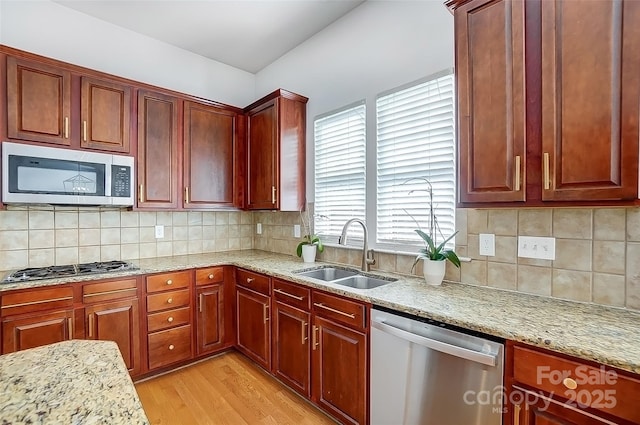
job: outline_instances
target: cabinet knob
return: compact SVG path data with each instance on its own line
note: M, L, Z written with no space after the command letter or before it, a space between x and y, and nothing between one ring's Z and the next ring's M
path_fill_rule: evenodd
M166 284L168 285L172 285L173 281L170 279L168 280L167 280Z
M169 298L167 301L168 304L172 304L173 300L172 298Z
M169 350L172 350L176 347L172 344L168 346Z
M563 380L562 382L565 387L571 390L572 390L576 389L578 385L576 381L573 379L569 377L568 377L564 379Z
M168 317L167 321L170 323L172 323L174 320L174 318L172 317Z
M249 285L251 283L256 279L252 278L247 278L246 281Z
M214 278L214 274L209 274L208 277L209 279L213 279Z

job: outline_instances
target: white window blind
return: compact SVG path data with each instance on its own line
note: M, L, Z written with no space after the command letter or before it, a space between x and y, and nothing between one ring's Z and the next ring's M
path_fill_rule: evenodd
M361 103L316 119L314 123L315 157L315 200L314 213L315 233L324 236L326 241L336 241L346 221L351 218L365 218L365 163L366 117L365 103ZM363 235L359 226L354 226L349 232L349 237Z
M433 204L437 223L444 237L437 232L437 243L441 242L454 232L455 199L454 82L452 74L441 75L424 82L378 97L376 102L377 126L377 244L422 245L422 241L414 230L418 227L409 214L417 220L421 228L427 233L430 227L429 212L429 190L433 188ZM452 241L447 246L454 246Z

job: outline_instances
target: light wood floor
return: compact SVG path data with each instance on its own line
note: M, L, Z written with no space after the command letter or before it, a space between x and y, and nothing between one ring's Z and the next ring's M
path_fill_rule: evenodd
M286 424L297 425L334 424L336 423L294 392L283 385L239 353L232 351L211 359L135 385L146 414L152 424L174 425L211 424Z

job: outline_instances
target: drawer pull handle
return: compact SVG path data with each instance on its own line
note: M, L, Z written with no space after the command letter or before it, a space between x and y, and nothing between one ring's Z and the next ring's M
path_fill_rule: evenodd
M168 349L171 350L172 350L176 347L172 344L170 345L169 345Z
M74 336L73 327L73 319L74 318L70 317L68 319L67 317L69 332L69 340L72 340Z
M2 309L6 309L20 307L35 305L52 302L73 300L72 299L74 298L72 296L66 297L48 299L29 302L12 304L8 305L4 305L0 308Z
M568 377L564 379L563 380L562 382L565 387L571 390L572 390L576 389L578 385L576 381L573 379L569 377Z
M172 304L173 303L173 299L171 298L170 297L167 301L168 304Z
M199 312L202 313L203 309L203 300L204 294L200 293L202 294L199 294Z
M312 336L312 349L315 350L317 349L315 348L319 345L317 332L319 329L318 327L314 325L313 327Z
M314 303L314 306L333 312L352 319L355 319L355 315L350 313L346 313L336 309L327 306L322 303Z
M513 421L513 425L519 425L520 423L520 415L521 407L518 403L518 405L514 405L514 412Z
M308 339L307 331L308 327L308 323L303 321L302 323L301 330L301 344L304 345L305 345L305 341L309 340Z
M170 323L172 323L174 320L174 318L172 317L168 317L167 321Z
M286 292L277 288L274 288L274 292L275 292L300 301L304 300L304 297L294 295Z
M208 275L208 279L210 279L210 280L214 278L214 274L213 273Z
M170 279L166 281L167 286L168 285L172 285L173 283L172 279Z
M138 290L134 287L130 288L126 288L114 290L99 292L94 293L86 294L83 295L84 298L88 298L92 297L109 295L122 293L125 292L134 291Z
M251 283L256 279L254 278L246 278L246 283L250 284Z
M89 314L89 331L88 329L89 337L91 338L93 337L94 319L94 314Z

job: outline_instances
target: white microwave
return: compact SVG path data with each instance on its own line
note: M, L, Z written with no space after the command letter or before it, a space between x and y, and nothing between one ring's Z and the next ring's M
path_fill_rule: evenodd
M129 156L47 147L9 142L2 142L2 202L6 204L20 203L25 204L90 205L103 206L132 206L134 202L134 158Z

